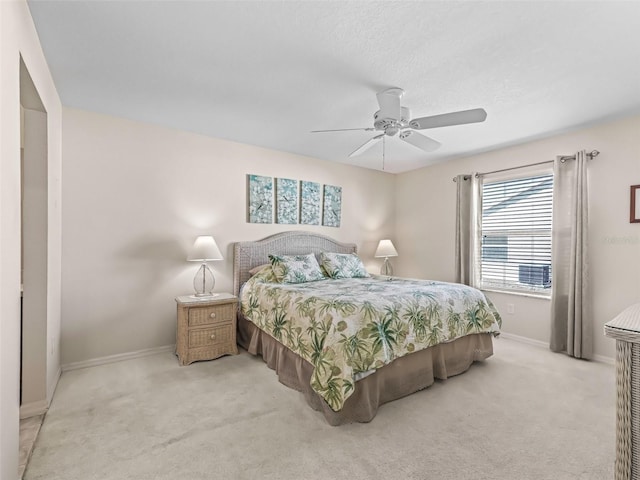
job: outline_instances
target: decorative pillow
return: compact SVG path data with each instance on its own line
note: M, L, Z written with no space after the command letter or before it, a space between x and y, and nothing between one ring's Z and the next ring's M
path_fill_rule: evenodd
M284 255L269 255L273 272L278 282L283 283L300 283L321 280L326 278L323 274L317 261L314 254L306 255L294 255L290 256Z
M267 267L271 267L271 264L263 264L252 268L249 271L250 276L253 276L262 270Z
M345 278L362 278L370 276L366 270L360 258L355 253L351 254L327 253L322 252L320 255L322 267L323 267L328 276L334 279Z
M249 281L254 281L260 283L278 283L278 282L270 265L262 265L263 268L258 271L250 277Z

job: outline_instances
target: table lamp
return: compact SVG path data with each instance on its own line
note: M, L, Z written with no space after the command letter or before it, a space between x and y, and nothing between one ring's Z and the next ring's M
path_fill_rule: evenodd
M217 244L212 236L199 236L195 241L193 246L187 258L188 261L197 261L202 262L194 278L195 297L200 297L217 296L211 292L215 285L215 279L212 271L207 264L207 261L222 260L223 258Z
M384 262L380 270L380 274L389 276L393 275L393 269L389 261L389 257L394 257L399 256L391 240L387 239L384 239L379 242L378 246L374 255L376 258L380 258L384 257Z

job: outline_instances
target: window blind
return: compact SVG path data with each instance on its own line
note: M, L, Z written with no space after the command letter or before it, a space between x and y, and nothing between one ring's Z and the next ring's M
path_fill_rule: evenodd
M483 183L482 196L482 214L480 234L480 278L481 288L490 288L531 291L550 291L552 278L551 263L551 237L552 215L553 175L547 174L508 180Z

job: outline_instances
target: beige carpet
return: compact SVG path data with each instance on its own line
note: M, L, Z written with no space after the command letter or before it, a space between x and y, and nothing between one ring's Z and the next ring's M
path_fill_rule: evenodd
M577 360L505 339L495 341L495 355L482 364L474 364L466 374L436 384L426 390L383 406L372 423L330 427L318 413L308 408L300 394L279 384L274 373L260 360L245 353L179 368L175 356L165 354L64 373L44 422L24 478L28 480L157 479L431 479L472 480L521 479L612 479L615 447L615 383L613 366Z

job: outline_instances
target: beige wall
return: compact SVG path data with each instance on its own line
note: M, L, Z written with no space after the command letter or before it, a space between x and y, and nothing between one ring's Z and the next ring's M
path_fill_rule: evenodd
M63 112L64 143L63 242L63 301L62 360L64 364L173 344L175 340L175 296L192 293L192 281L198 266L186 261L187 251L198 234L212 234L224 255L224 261L210 263L216 277L216 291L230 291L232 287L232 242L257 239L285 230L302 229L357 243L364 261L374 271L381 263L372 257L378 240L394 233L394 176L372 170L337 164L84 111L65 108ZM315 226L258 225L246 223L246 174L253 174L313 181L342 186L342 226L338 228Z
M629 186L640 182L640 115L525 144L448 162L396 176L396 203L397 245L400 256L396 260L399 275L454 281L455 202L456 187L452 179L456 174L487 171L549 160L560 154L572 154L581 149L597 149L602 153L589 164L590 224L589 230L595 345L595 355L615 357L615 346L613 341L603 336L603 325L630 304L640 302L640 224L629 224ZM489 293L503 315L505 332L544 342L549 340L549 300L510 295ZM507 314L507 304L514 304L514 314Z
M19 389L20 315L20 94L19 78L21 54L48 114L48 200L47 291L47 325L42 326L47 346L47 391L49 395L53 393L59 369L60 291L61 231L60 193L61 187L61 104L46 64L26 2L18 0L0 2L0 266L0 405L0 479L11 479L17 476L18 462Z

